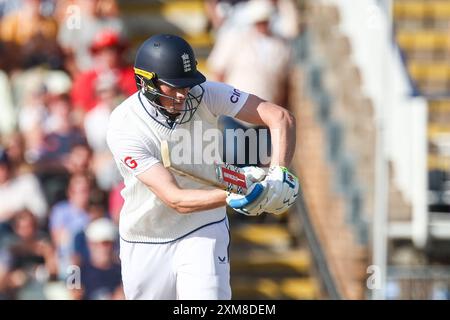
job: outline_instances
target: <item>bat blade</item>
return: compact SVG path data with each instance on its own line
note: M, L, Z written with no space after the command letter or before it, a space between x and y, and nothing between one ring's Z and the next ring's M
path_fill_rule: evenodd
M240 194L244 194L250 186L247 182L246 177L242 169L233 165L229 164L221 164L215 163L216 180L229 191Z

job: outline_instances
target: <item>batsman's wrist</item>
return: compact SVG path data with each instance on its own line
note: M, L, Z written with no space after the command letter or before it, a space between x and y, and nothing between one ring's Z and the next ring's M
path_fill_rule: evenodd
M286 169L288 168L282 165L277 165L279 164L275 165L271 165L270 164L269 169L277 167L284 169L288 170Z
M284 166L277 165L275 166L270 166L269 169L268 175L270 175L270 172L276 169L276 168L280 168L282 172L285 172L290 173L289 169L288 168Z

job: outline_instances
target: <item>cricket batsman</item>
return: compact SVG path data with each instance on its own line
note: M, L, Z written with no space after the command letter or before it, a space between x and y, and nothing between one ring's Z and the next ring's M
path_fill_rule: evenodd
M126 299L231 299L229 253L229 230L225 207L227 204L242 215L255 216L264 212L278 214L285 212L294 202L299 192L298 179L287 169L292 159L295 148L296 127L294 117L284 108L253 95L241 91L226 84L207 81L204 75L197 70L197 63L191 46L179 36L162 34L150 37L141 45L136 54L134 68L138 91L123 102L111 114L107 135L108 144L125 184L122 194L124 203L120 216L120 254L124 290ZM206 187L195 181L176 175L162 165L160 153L160 143L178 130L193 131L195 122L201 122L205 129L214 128L218 130L217 120L220 115L230 116L253 124L267 126L272 134L276 132L276 139L272 139L272 154L269 173L262 175L260 167L244 167L246 175L255 183L243 194L238 194L214 187Z

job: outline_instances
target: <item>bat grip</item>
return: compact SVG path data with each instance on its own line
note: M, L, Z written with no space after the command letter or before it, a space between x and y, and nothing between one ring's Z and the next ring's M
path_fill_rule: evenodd
M231 208L238 209L246 206L256 200L261 194L264 190L264 187L259 183L257 183L249 194L242 198L238 199L234 199L230 200L228 204Z

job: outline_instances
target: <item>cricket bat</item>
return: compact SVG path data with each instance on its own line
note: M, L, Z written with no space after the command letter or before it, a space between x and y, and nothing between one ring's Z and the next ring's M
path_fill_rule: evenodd
M224 189L230 192L241 194L246 194L247 190L253 183L247 179L243 169L233 165L225 163L215 163L211 165L204 165L204 170L191 171L185 166L178 166L171 161L169 146L167 140L161 140L161 157L164 167L179 175L189 178L199 183Z

